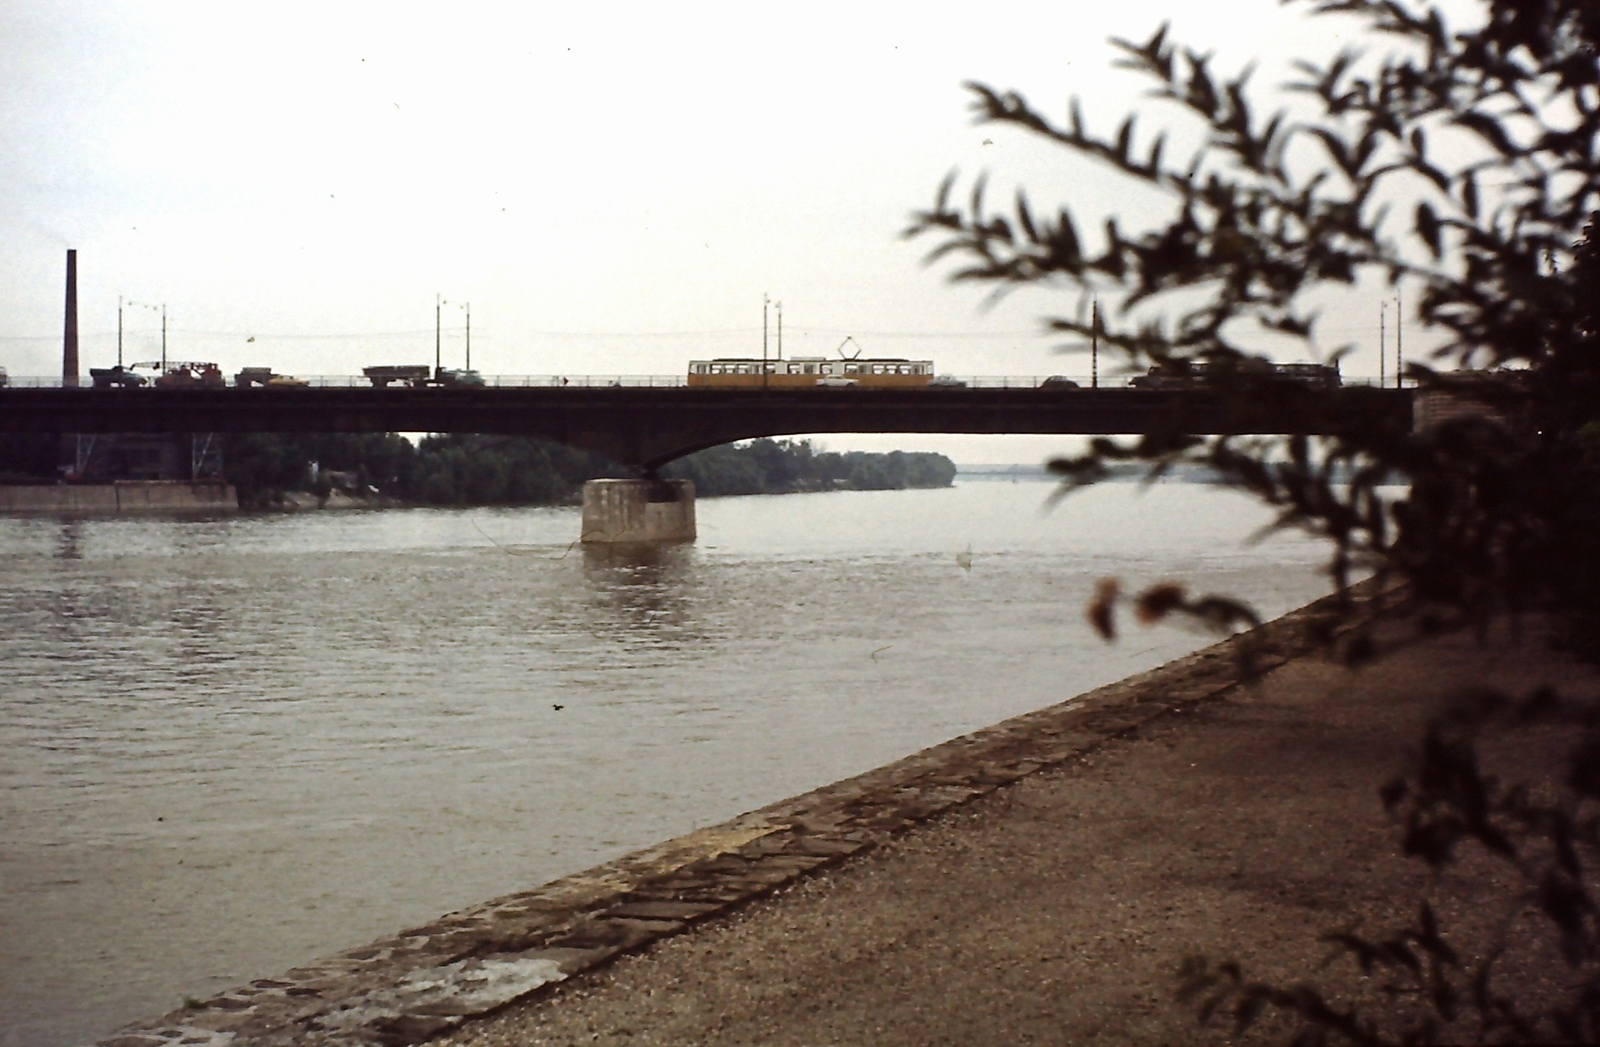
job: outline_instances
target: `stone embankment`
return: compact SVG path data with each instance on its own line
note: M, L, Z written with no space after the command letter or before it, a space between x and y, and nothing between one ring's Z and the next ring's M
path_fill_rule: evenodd
M1257 650L1256 670L1268 671L1306 652L1328 608L1314 604L1245 636L1221 643L1153 671L937 746L868 773L804 794L525 892L506 896L348 952L245 985L159 1018L138 1022L99 1042L102 1047L163 1047L170 1044L305 1045L417 1043L520 999L537 998L554 986L825 870L883 846L910 829L1044 771L1077 763L1163 717L1225 698L1241 688L1241 644ZM1373 609L1386 598L1362 596Z
M53 484L0 486L0 515L53 514L115 515L124 514L186 512L232 512L238 510L238 498L233 486L219 482L146 481L120 481L106 484Z

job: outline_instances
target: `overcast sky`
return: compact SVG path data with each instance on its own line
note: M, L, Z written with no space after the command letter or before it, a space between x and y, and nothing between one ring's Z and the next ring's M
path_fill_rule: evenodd
M464 303L471 302L473 366L488 374L682 374L689 358L761 353L763 295L782 303L785 355L831 353L848 335L869 354L933 358L939 373L1028 375L1087 372L1087 362L1055 354L1039 320L1074 303L1062 292L1025 291L986 311L981 288L955 287L920 261L934 241L904 241L898 234L950 169L1028 184L1038 199L1067 201L1090 218L1114 209L1134 226L1141 207L1106 172L1003 130L972 125L963 80L1017 89L1051 113L1077 93L1100 129L1141 101L1142 82L1113 68L1109 36L1144 38L1167 17L1179 39L1216 53L1223 69L1260 58L1262 87L1283 81L1288 55L1324 55L1341 45L1340 24L1265 0L911 4L248 4L0 0L0 363L13 375L59 373L64 249L78 249L83 367L114 363L118 297L168 308L168 356L305 375L353 374L369 363L433 362L435 295L444 295L444 364L462 364ZM1346 373L1375 373L1377 292L1329 319L1328 341L1362 340ZM158 312L135 305L125 310L127 360L158 355ZM1008 442L1024 459L1045 442Z

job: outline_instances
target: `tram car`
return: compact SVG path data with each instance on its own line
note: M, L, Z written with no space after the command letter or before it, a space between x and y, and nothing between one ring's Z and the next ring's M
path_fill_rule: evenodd
M781 388L845 386L901 388L926 386L935 378L932 360L913 360L902 358L855 358L833 359L818 356L762 360L758 358L724 358L690 361L686 384L703 387Z

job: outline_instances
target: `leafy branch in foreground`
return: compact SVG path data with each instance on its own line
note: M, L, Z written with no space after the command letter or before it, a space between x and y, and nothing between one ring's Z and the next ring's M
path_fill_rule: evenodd
M1078 313L1049 320L1050 330L1090 337L1124 355L1130 368L1206 366L1214 394L1240 402L1289 393L1245 379L1267 343L1324 359L1315 307L1324 291L1383 282L1404 288L1419 321L1447 336L1434 359L1460 371L1408 368L1419 395L1444 394L1473 411L1419 430L1357 414L1322 437L1195 439L1178 416L1136 441L1097 439L1084 455L1051 463L1067 492L1108 475L1108 462L1143 460L1153 477L1177 463L1201 463L1277 510L1276 523L1327 538L1339 593L1357 570L1405 583L1421 607L1419 625L1476 625L1538 611L1570 650L1600 661L1600 33L1600 5L1588 0L1483 0L1481 23L1452 29L1438 6L1406 0L1312 0L1314 16L1358 22L1375 49L1296 63L1295 110L1258 111L1249 71L1219 73L1209 55L1174 44L1164 26L1142 43L1115 41L1122 66L1145 78L1201 142L1182 163L1171 159L1167 132L1148 139L1131 113L1108 136L1091 130L1077 102L1056 122L1015 93L971 83L978 122L1006 125L1064 147L1169 208L1168 220L1135 232L1109 217L1093 243L1068 205L1043 212L1020 190L1008 211L990 210L985 177L957 204L953 173L906 232L939 239L929 259L961 259L951 278L995 289L1059 282L1080 292ZM1516 886L1486 944L1470 949L1443 931L1436 907L1423 903L1413 924L1378 940L1342 932L1327 939L1371 977L1386 1008L1336 1003L1310 984L1286 988L1248 979L1237 964L1193 960L1184 970L1184 994L1207 1017L1226 1013L1242 1035L1271 1013L1289 1021L1294 1043L1600 1040L1600 950L1592 876L1597 854L1600 703L1537 690L1526 699L1468 694L1428 731L1417 766L1382 795L1404 824L1406 851L1439 870L1470 845L1514 871ZM1479 764L1488 728L1539 738L1562 775L1537 785L1504 785ZM1513 954L1542 992L1524 999L1497 986ZM1136 599L1136 608L1183 613L1192 601L1157 588ZM1109 636L1121 590L1105 585L1090 618ZM1109 325L1084 313L1091 295L1117 303ZM1542 955L1528 916L1555 944Z
M1484 26L1453 33L1438 10L1382 0L1341 0L1315 5L1317 15L1358 18L1397 47L1379 58L1348 50L1325 63L1301 62L1292 91L1318 114L1295 120L1285 108L1263 117L1251 101L1249 71L1224 77L1206 55L1174 45L1164 26L1142 44L1118 41L1122 64L1154 82L1154 92L1199 131L1203 143L1184 164L1171 163L1161 134L1144 147L1132 114L1108 137L1092 132L1075 102L1065 123L1053 122L1016 93L972 84L978 121L1014 126L1088 158L1171 205L1171 221L1135 235L1108 218L1100 245L1090 246L1069 206L1045 216L1020 191L1009 215L989 211L980 177L964 209L952 201L955 175L945 179L931 208L915 213L906 235L940 238L929 258L964 258L952 279L1006 288L1056 280L1119 301L1109 324L1082 315L1050 319L1051 330L1091 336L1125 355L1131 367L1202 359L1215 365L1248 360L1261 334L1290 339L1320 358L1311 294L1330 285L1354 286L1366 273L1410 286L1420 320L1452 334L1439 355L1462 366L1530 368L1526 383L1454 383L1455 396L1496 401L1496 414L1521 421L1521 432L1458 421L1418 435L1357 423L1315 442L1213 440L1205 445L1169 432L1135 446L1100 440L1086 457L1057 467L1084 479L1107 457L1202 461L1282 510L1281 523L1310 529L1334 542L1333 570L1342 587L1350 567L1397 571L1460 614L1480 620L1538 599L1594 601L1600 585L1593 554L1572 561L1571 525L1591 526L1594 506L1553 505L1547 493L1564 488L1594 457L1595 434L1581 427L1600 414L1600 356L1593 351L1594 272L1573 249L1586 217L1600 205L1600 76L1593 53L1600 15L1579 0L1489 4ZM1417 484L1392 516L1381 508L1383 485ZM1513 555L1578 565L1577 569L1523 571L1508 564ZM1414 364L1411 375L1428 388L1455 381Z

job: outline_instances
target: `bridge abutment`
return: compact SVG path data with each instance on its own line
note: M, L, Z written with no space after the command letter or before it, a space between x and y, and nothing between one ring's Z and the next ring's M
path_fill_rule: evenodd
M695 494L693 482L686 480L637 479L595 479L584 483L581 542L588 544L691 542L696 539Z

